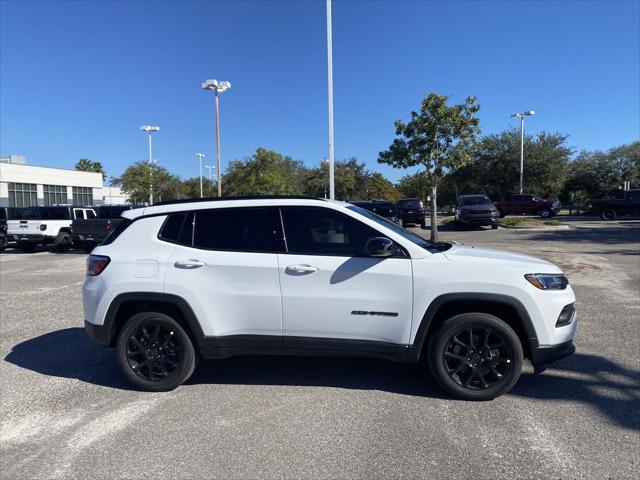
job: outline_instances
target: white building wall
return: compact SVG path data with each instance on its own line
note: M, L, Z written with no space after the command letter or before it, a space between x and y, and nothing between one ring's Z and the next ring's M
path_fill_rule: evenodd
M73 187L88 187L92 189L94 204L102 204L102 177L100 173L42 167L8 163L0 163L0 206L8 206L8 183L21 183L36 184L38 204L42 205L44 197L43 185L61 185L67 187L68 204L73 202Z

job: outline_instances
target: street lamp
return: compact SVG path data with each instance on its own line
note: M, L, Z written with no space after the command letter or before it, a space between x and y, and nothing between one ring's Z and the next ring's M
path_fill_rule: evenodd
M150 177L149 200L149 205L153 205L153 191L152 168L153 159L152 152L152 141L151 137L152 133L161 130L158 126L145 125L140 127L140 131L145 131L148 135L148 139L149 157L148 162L150 170Z
M333 109L333 83L332 50L332 7L331 0L326 0L327 45L327 63L328 107L329 165L329 191L331 200L335 200L334 156L334 142Z
M212 178L212 173L214 169L215 171L215 166L205 165L204 167L206 170L207 168L209 172L208 174L208 178L211 182Z
M203 196L203 188L202 169L202 160L205 156L205 155L201 153L197 153L196 156L199 160L199 164L200 184L200 198L204 197Z
M512 114L510 118L516 118L520 119L520 129L521 141L520 164L520 194L524 193L523 192L523 177L524 155L524 118L527 116L531 116L535 115L535 111L531 110L523 112Z
M217 174L217 184L218 196L221 196L221 173L220 150L219 116L219 93L223 92L230 88L231 88L231 83L227 81L218 81L214 79L209 79L202 83L201 85L204 90L215 90L215 114L216 136L216 142Z

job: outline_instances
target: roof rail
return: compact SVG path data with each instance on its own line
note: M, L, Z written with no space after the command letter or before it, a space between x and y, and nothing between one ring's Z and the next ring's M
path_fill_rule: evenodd
M194 198L175 200L164 201L156 203L151 206L156 206L176 204L218 201L245 200L261 200L284 199L300 199L324 201L327 200L318 197L299 195L265 195L263 196L238 196L216 197Z

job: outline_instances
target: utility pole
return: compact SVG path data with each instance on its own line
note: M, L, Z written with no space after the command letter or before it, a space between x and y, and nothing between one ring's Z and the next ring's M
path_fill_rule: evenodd
M330 199L335 200L334 156L334 139L333 116L333 79L332 56L332 4L331 0L326 0L327 39L327 62L328 84L328 118L329 140L329 191Z
M527 116L531 116L535 115L535 111L530 110L524 112L512 114L510 118L516 118L520 119L520 134L521 138L520 153L520 174L519 193L522 194L523 192L523 179L524 157L524 118Z
M203 169L202 160L205 156L205 155L201 153L197 153L196 156L199 160L199 171L200 179L199 177L200 183L200 198L203 198Z

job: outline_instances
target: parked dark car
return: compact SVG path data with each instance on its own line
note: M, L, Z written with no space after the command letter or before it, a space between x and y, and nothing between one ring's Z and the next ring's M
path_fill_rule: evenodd
M498 222L500 214L498 210L493 204L490 198L484 195L466 195L458 197L454 214L457 225L464 226L491 226L493 230L498 228Z
M138 206L130 205L117 205L113 206L108 205L104 206L94 207L96 214L96 218L74 220L71 225L71 233L74 244L89 253L93 248L104 240L122 221L121 214L125 211L134 208L139 208Z
M9 242L13 240L13 236L7 234L7 221L14 219L15 215L15 208L9 207L0 207L0 252L5 250Z
M417 224L424 228L425 228L425 216L427 213L421 200L417 198L400 199L396 204L397 212L397 216L400 222L403 227L409 224Z
M395 223L399 223L397 216L395 203L385 200L356 200L354 201L350 201L349 203L370 211Z
M521 214L538 215L544 218L548 218L560 211L561 205L559 201L550 199L542 199L536 195L528 194L512 194L510 200L500 201L494 203L499 212L501 217L508 215L517 215Z
M589 214L598 215L605 220L611 220L615 219L619 216L628 215L640 215L640 189L632 189L625 192L623 198L613 198L593 199L589 201L588 206Z

